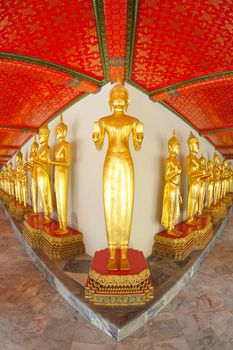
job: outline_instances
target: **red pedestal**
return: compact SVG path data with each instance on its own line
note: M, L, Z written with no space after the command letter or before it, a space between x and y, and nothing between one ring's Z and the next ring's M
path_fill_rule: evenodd
M141 251L130 249L128 249L128 258L130 265L130 270L108 270L107 265L110 250L106 249L96 252L90 269L87 284L85 290L85 297L89 299L96 304L103 305L134 305L143 304L153 297L153 288L150 279L150 272L146 261ZM117 258L118 266L120 266L120 251L118 248L117 253Z
M176 261L180 261L184 260L195 250L204 248L213 236L213 227L209 216L199 216L197 225L189 225L185 222L179 223L174 228L182 234L178 236L168 234L167 231L163 231L155 235L155 240L153 248L153 253L158 256L168 258Z
M85 249L83 241L83 234L80 232L68 227L68 233L61 235L56 234L56 230L59 228L59 224L56 220L52 220L51 223L46 224L42 224L44 217L42 213L35 216L28 214L24 222L23 233L26 239L33 248L37 248L44 252L48 257L58 259L68 258L84 253Z

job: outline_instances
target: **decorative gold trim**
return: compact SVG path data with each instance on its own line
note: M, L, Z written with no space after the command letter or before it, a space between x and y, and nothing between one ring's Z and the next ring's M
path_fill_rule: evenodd
M149 269L144 269L141 273L134 275L103 275L99 273L92 269L90 269L89 273L89 277L94 281L98 283L103 286L109 287L116 286L123 286L121 285L133 287L131 286L136 286L148 279L150 277L150 273Z

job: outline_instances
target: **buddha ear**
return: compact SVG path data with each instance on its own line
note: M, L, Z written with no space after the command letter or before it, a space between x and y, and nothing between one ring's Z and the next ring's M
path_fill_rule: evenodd
M112 112L112 104L111 100L109 100L110 112Z

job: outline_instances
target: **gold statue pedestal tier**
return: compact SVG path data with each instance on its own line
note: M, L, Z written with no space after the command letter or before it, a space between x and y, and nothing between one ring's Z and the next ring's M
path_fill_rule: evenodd
M175 261L182 261L186 259L194 250L204 249L213 236L213 227L209 216L203 216L198 218L198 225L189 225L185 222L180 223L175 226L175 229L180 232L181 232L180 236L171 235L164 231L156 234L154 239L153 254L158 256L164 258Z
M117 270L113 271L107 269L107 265L109 256L109 249L104 249L95 253L90 270L85 290L85 297L95 304L114 306L112 305L122 306L139 305L144 304L153 298L153 289L150 278L150 270L142 252L128 248L128 259L131 267L130 270ZM117 249L116 254L117 262L119 267L120 261L120 249Z
M32 207L28 205L26 206L25 206L21 203L20 203L14 199L14 200L11 201L9 205L9 212L11 215L12 216L18 220L23 220L25 215L31 212L32 212Z
M223 199L223 201L227 207L231 206L233 203L233 198L231 194L227 194Z
M85 253L85 247L83 241L83 234L80 232L72 229L68 227L68 233L61 235L57 235L56 230L60 227L57 221L53 220L48 224L40 224L44 217L42 213L36 215L27 215L27 216L24 222L23 231L22 231L24 236L27 241L33 248L37 248L50 258L53 259L64 259L76 256Z

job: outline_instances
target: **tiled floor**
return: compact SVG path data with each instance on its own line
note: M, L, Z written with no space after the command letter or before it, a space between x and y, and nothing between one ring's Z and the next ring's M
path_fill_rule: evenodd
M63 300L38 271L24 251L10 227L2 212L0 212L0 344L0 350L93 350L111 349L124 350L132 349L181 350L233 350L233 219L228 225L221 239L202 267L189 284L159 315L148 324L120 343L110 338L82 318Z

